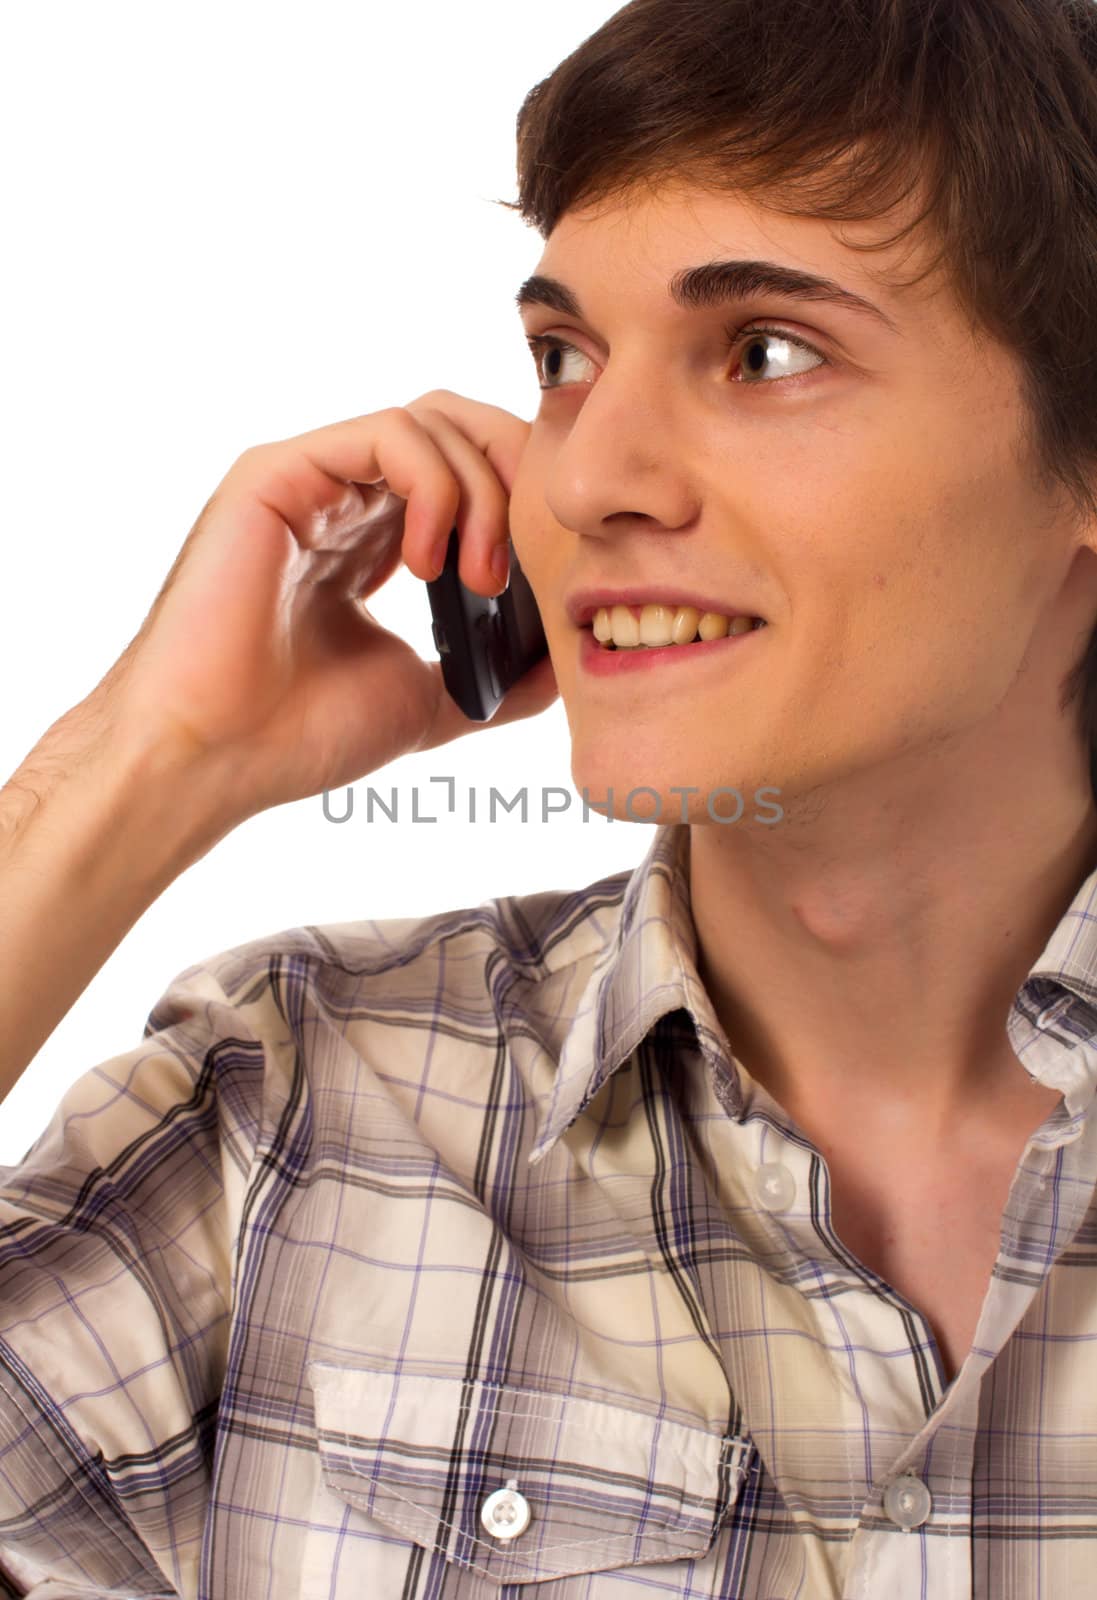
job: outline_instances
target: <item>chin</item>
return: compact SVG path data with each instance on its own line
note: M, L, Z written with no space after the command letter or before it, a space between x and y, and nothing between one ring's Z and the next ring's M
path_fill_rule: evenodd
M604 742L597 754L573 747L572 779L581 804L585 789L590 810L625 822L654 823L687 821L698 805L704 811L704 793L686 796L686 813L683 817L683 796L671 789L673 785L702 787L702 780L668 772L665 753L646 761L635 749L611 750Z
M745 762L739 773L714 768L711 749L669 748L665 740L646 754L643 734L619 724L604 728L594 726L577 735L572 727L572 780L581 806L585 789L590 811L625 821L716 826L733 832L737 823L743 830L761 821L772 824L787 792L781 785L781 775L754 776L754 762ZM606 803L612 790L612 807Z

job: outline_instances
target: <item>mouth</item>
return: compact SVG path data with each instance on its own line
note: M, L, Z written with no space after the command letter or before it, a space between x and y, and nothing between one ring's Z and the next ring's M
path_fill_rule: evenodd
M593 626L587 625L579 629L578 665L587 675L615 678L637 672L653 671L679 673L702 668L702 663L720 658L725 668L752 655L770 631L764 619L743 620L746 625L731 631L725 618L723 630L708 638L696 634L690 641L682 643L623 645L596 638Z
M601 649L609 652L678 649L759 630L767 625L764 618L741 611L718 611L690 603L669 604L661 601L642 604L618 602L598 604L588 601L576 610L575 619L579 627L591 635Z

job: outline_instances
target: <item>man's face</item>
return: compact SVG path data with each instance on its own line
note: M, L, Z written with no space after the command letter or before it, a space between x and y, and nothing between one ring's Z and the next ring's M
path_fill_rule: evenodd
M840 241L880 237L878 230L779 217L743 200L680 185L609 209L567 213L547 240L537 272L566 284L583 310L581 317L536 303L522 310L526 335L554 335L575 350L538 358L537 380L546 385L511 494L510 521L515 550L536 594L570 728L574 782L598 802L612 785L618 817L627 791L647 784L662 794L661 820L683 819L677 786L695 786L686 819L707 822L706 796L722 784L740 787L749 816L755 787L775 785L784 805L806 790L938 751L950 736L988 727L1033 660L1066 671L1085 639L1061 612L1077 541L1035 483L1022 451L1018 368L1001 346L974 339L951 296L933 279L911 291L882 289L872 275L918 263L901 248L861 255ZM765 618L767 627L711 650L675 645L627 670L598 675L581 664L585 630L569 618L565 603L580 588L653 590L660 584ZM698 309L682 309L667 288L678 272L717 259L765 261L823 276L875 304L892 322L824 301L762 292ZM657 819L651 797L637 796L632 815Z

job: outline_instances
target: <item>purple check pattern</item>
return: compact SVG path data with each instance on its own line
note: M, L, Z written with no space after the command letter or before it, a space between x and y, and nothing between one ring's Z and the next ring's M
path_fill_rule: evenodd
M1097 1593L1097 1179L1094 877L1084 881L1015 999L1008 1026L1020 1070L1063 1095L1020 1159L1002 1221L1002 1242L970 1354L949 1385L926 1317L850 1252L831 1226L828 1169L820 1152L733 1056L698 975L688 888L689 829L661 825L639 867L584 887L497 899L428 918L293 928L210 957L179 974L152 1010L142 1041L77 1078L23 1162L0 1174L0 1594L38 1599L175 1595L210 1600L975 1600L1070 1600ZM480 1519L486 1497L513 1483L531 1515L522 1533L502 1541ZM888 1515L887 1488L908 1473L929 1490L929 1517L908 1531ZM755 1173L765 1163L784 1168L792 1201L779 1212L760 1202Z

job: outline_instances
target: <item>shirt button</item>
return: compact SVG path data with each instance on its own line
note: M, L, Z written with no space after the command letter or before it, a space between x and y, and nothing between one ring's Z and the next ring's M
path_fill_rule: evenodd
M905 1475L894 1481L884 1493L884 1510L891 1520L906 1531L922 1525L929 1517L932 1503L930 1494L925 1484L917 1476Z
M517 1491L517 1479L510 1479L505 1488L499 1489L487 1497L481 1508L481 1522L487 1531L498 1540L507 1541L516 1537L524 1531L531 1519L530 1507L524 1496Z
M772 1211L783 1211L792 1205L796 1192L796 1185L791 1171L781 1163L764 1163L755 1172L755 1189L758 1201L765 1208Z

